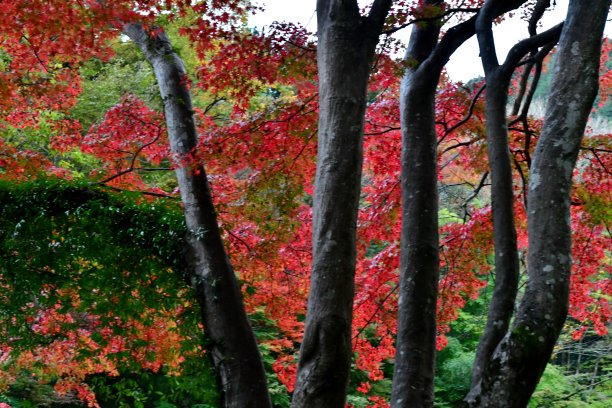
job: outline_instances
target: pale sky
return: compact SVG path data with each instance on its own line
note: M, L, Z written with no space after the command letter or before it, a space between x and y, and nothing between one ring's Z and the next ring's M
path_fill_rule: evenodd
M250 24L257 27L267 26L274 21L288 21L302 24L312 32L316 32L316 17L315 10L316 0L255 0L259 4L265 6L266 10L251 18ZM483 74L478 54L477 38L473 37L460 48L455 53L447 65L447 71L452 79L465 81ZM503 61L509 49L519 40L528 37L526 22L520 20L517 15L494 28L495 38L499 61ZM544 16L541 27L549 28L562 21L567 11L568 0L557 0L554 9L548 11ZM411 27L397 32L396 37L406 43L410 35ZM607 24L606 29L606 36L612 36L612 24ZM367 0L360 0L359 4L368 4Z

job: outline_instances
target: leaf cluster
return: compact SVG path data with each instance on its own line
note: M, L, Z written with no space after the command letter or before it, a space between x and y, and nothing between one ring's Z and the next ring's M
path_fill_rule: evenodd
M74 294L80 299L78 311L126 319L141 315L143 310L150 308L160 311L172 309L186 301L185 267L182 245L185 229L178 206L158 201L143 201L138 195L110 193L101 188L93 188L85 184L59 182L58 180L44 180L16 185L3 182L0 186L1 215L0 220L0 281L5 293L0 312L0 325L10 338L33 339L22 330L30 331L27 322L34 318L38 310L58 304L74 306Z

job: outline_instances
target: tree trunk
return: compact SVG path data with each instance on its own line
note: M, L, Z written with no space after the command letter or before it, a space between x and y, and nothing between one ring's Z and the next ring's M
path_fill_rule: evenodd
M506 119L507 87L509 81L500 81L499 75L491 73L486 76L487 83L485 109L488 156L492 183L491 191L495 256L495 276L494 291L489 306L487 324L478 346L472 373L472 383L478 383L482 367L506 332L514 310L519 277L519 264L516 233L514 221L514 195L512 179L512 172L507 132Z
M197 134L190 94L185 82L186 74L183 62L173 50L170 41L163 32L152 36L139 24L126 24L123 30L140 48L153 67L163 102L171 149L176 159L176 172L187 225L192 283L196 292L196 297L201 307L202 320L210 342L209 348L219 381L223 408L271 407L263 365L253 332L248 320L243 303L241 292L223 245L204 167L198 163L185 163L184 159L197 145Z
M528 217L529 247L527 288L511 329L502 340L483 369L477 392L473 389L467 400L469 407L525 407L529 400L544 370L567 315L571 258L570 201L571 178L588 115L597 92L599 57L602 35L610 0L599 0L588 2L572 0L561 36L560 46L543 130L537 145L532 165L529 186Z
M375 48L392 0L375 0L368 17L360 16L357 0L318 0L317 5L318 33L319 114L317 165L313 206L313 264L306 322L292 407L344 408L352 355L351 333L356 255L356 228L361 182L363 151L363 133L367 86Z
M495 256L495 277L494 292L489 306L487 324L478 346L472 373L472 385L478 384L483 367L491 356L497 345L506 333L514 310L519 279L519 262L517 244L517 237L514 219L514 194L506 117L507 93L513 73L519 61L528 51L532 51L540 45L555 41L560 33L560 26L555 27L554 30L522 41L512 48L504 64L498 65L492 30L492 23L496 16L492 6L493 2L488 1L479 14L476 25L481 57L486 79L486 94L485 111L488 154L492 185L491 189Z
M396 362L393 380L392 407L433 407L433 393L435 370L436 320L439 265L437 166L437 135L435 125L435 93L441 72L427 70L421 64L429 57L437 43L440 27L437 23L423 26L414 25L405 60L414 65L407 68L401 85L400 106L402 137L401 173L402 197L402 225L400 263L400 289L398 309L398 327L396 345ZM428 4L439 5L441 1L429 1Z
M402 136L402 195L403 199L400 280L400 301L398 309L398 330L391 407L432 407L434 387L437 296L439 267L437 172L437 136L435 126L435 94L442 69L454 52L475 33L475 16L449 29L438 43L439 27L437 22L414 26L406 56L409 65L402 83L401 100ZM494 14L498 16L520 5L524 0L514 0L497 4ZM444 1L430 0L425 4L442 6Z

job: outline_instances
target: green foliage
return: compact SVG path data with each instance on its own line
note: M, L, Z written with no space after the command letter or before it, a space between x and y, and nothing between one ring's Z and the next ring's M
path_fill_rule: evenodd
M22 369L15 381L10 387L6 394L0 394L0 402L8 403L13 408L33 408L43 406L48 406L66 408L70 408L83 407L83 403L72 395L60 395L55 392L53 388L53 384L39 382L37 378L30 372Z
M62 300L62 295L53 292L41 297L45 283L77 290L85 305L96 305L85 311L103 314L111 311L120 316L134 318L142 308L168 309L183 301L186 294L183 242L185 228L180 207L175 202L145 199L136 193L118 194L86 184L53 180L19 184L0 183L0 282L8 290L0 292L0 328L13 338L22 338L15 346L28 347L41 340L28 330L27 316L35 311L27 307L35 300L39 308ZM217 385L210 362L202 353L184 353L187 357L178 376L162 371L156 373L128 365L121 368L119 377L96 375L87 379L103 407L210 408L219 406ZM437 356L436 406L449 408L457 405L468 391L474 353L486 319L487 295L467 303L448 336L448 346ZM612 390L609 382L597 380L586 386L558 366L549 365L528 407L605 407ZM63 400L52 390L52 384L40 384L29 372L23 372L0 400L16 407L28 408L53 402L55 407L82 406L69 396ZM289 407L291 395L271 369L279 354L264 344L261 348L271 396L275 407ZM185 350L195 350L203 344L202 335L196 323L199 319L197 308L190 308L181 315L181 333L186 337ZM260 310L250 316L258 341L263 342L281 337L275 321L271 320ZM348 400L354 407L366 407L370 401L356 388L367 379L366 373L353 369ZM370 395L390 397L392 364L385 364L385 380L371 383ZM137 299L129 295L135 288L142 295Z
M58 289L76 291L82 301L82 312L98 314L104 318L143 319L146 325L149 316L143 316L142 311L150 308L157 311L174 310L178 304L185 310L180 316L185 360L181 367L180 375L148 371L126 361L118 378L99 374L88 379L104 407L190 407L210 408L218 406L217 385L210 362L202 353L194 353L203 343L197 308L185 306L191 303L185 280L183 238L186 232L180 207L175 202L148 200L137 194L118 194L85 184L53 180L43 180L17 185L0 182L0 282L6 290L0 297L0 329L11 338L20 340L12 343L16 350L29 348L49 340L32 331L27 321L41 309L58 303L65 307L73 307L60 291L44 289L49 286ZM42 384L25 372L11 387L5 399L16 407L40 406L45 401L68 402L53 391L52 384ZM103 339L94 333L92 339L103 345ZM66 324L65 330L74 329L74 324ZM111 324L113 330L122 330Z
M93 60L86 62L81 70L83 77L82 92L70 115L81 123L84 130L88 130L90 126L101 120L106 112L113 106L118 103L122 96L126 94L134 94L144 101L152 108L159 110L163 107L159 92L152 69L142 54L132 42L118 42L114 47L116 55L108 62Z
M464 350L475 350L482 334L483 333L488 311L488 303L493 290L493 282L491 280L486 288L484 288L479 298L474 300L469 300L460 313L456 321L451 324L451 331L448 336L455 338L461 345Z
M274 321L270 319L261 311L257 311L249 316L255 335L258 340L268 384L268 388L274 408L289 408L291 401L291 396L286 386L280 382L273 370L273 365L279 355L266 344L261 342L276 339L282 336Z
M461 217L460 217L455 213L446 208L441 208L439 211L438 215L439 225L441 227L447 224L452 223L462 223L463 221Z
M372 241L368 247L366 251L365 257L370 258L374 257L375 255L379 253L387 247L389 246L389 243L385 241Z
M269 232L280 233L279 228L278 217L287 214L293 214L298 205L303 194L303 190L302 186L289 182L287 177L278 171L277 173L267 175L254 185L250 185L246 191L245 201L251 209L250 218L259 224L261 228ZM266 211L261 211L260 208L266 208Z
M169 311L186 295L185 270L182 241L185 231L182 215L177 205L159 201L147 201L135 194L111 194L100 188L93 188L85 184L73 184L51 180L16 185L0 183L0 263L0 283L5 286L6 297L0 305L0 326L13 337L36 341L29 332L25 320L41 307L71 302L63 297L67 291L76 291L82 301L84 311L104 316L111 311L120 318L136 318L147 307ZM130 295L134 290L138 291L139 297ZM46 285L63 291L45 289ZM31 307L33 301L38 307Z
M95 392L99 404L106 408L213 408L219 407L219 396L212 366L207 358L202 355L189 357L182 365L182 371L180 375L173 375L163 372L154 373L150 371L142 370L123 371L120 376L112 377L105 375L96 375L88 378L87 382ZM11 386L6 395L0 395L0 402L6 402L14 408L31 408L45 406L68 408L84 407L84 403L76 398L73 394L61 395L54 392L53 384L42 384L28 372L23 372Z
M610 381L603 380L598 386L585 386L580 384L577 380L576 376L571 375L560 367L549 364L544 372L540 382L533 395L528 406L530 408L602 408L609 407L610 401L612 397L612 385Z
M349 394L347 397L347 403L354 407L355 408L363 408L367 407L369 401L368 401L367 397L363 395Z
M470 388L471 372L479 339L483 330L483 325L486 320L487 308L487 300L482 296L475 300L470 300L461 311L457 320L451 324L451 331L447 337L448 341L447 347L437 353L436 365L435 402L436 407L447 408L456 407L467 394Z
M20 128L3 123L2 130L2 138L5 143L17 147L21 150L30 150L43 153L48 156L50 152L49 142L54 133L50 126L51 122L62 119L65 116L57 112L51 112L47 111L40 113L39 120L36 127Z
M347 398L347 402L355 408L363 408L368 406L372 403L367 399L371 396L381 397L387 400L391 400L392 380L394 366L389 360L383 363L381 368L385 377L381 380L373 381L368 377L368 373L361 370L356 369L355 365L352 366L349 388ZM370 387L367 396L357 389L363 382L367 382Z
M475 354L473 351L467 351L456 337L448 337L448 345L445 349L438 353L437 360L436 382L435 395L437 407L455 407L465 396L469 390L470 386L471 372Z
M484 293L478 300L470 300L452 325L448 338L448 346L437 354L437 363L435 397L435 406L442 408L456 407L469 391L471 372L477 346L486 320L488 299L492 289L491 283ZM577 374L576 366L571 364L566 368L552 363L548 365L536 390L529 404L529 408L567 408L608 407L612 394L612 378L606 368L603 359L600 363L600 372L594 373L593 361L588 361L587 357L583 357L581 364L584 374ZM593 342L580 348L580 342L571 339L571 326L562 336L562 341L568 343L563 345L564 351L578 347L577 352L585 354L595 346L605 350L606 342L595 336Z
M83 81L81 85L82 91L75 106L71 112L71 116L80 122L85 132L93 125L101 120L107 111L120 101L121 97L127 94L134 94L151 108L158 111L163 111L163 104L152 68L142 53L133 42L120 39L113 46L115 54L108 62L94 59L86 62L81 69ZM188 38L179 35L179 29L190 24L189 20L195 20L198 16L187 16L170 21L167 17L159 16L159 25L164 27L166 33L170 38L175 50L181 57L185 64L187 73L193 74L201 63L193 46ZM194 107L205 108L210 104L212 98L208 93L194 86L191 90ZM224 113L228 114L232 107L228 104L224 108ZM211 114L218 113L216 108Z
M183 364L180 375L173 375L161 372L157 373L143 370L136 370L122 373L119 377L111 377L103 375L93 377L87 381L92 387L101 406L111 408L145 407L158 408L214 408L219 406L219 396L213 368L208 358L202 354L189 357Z
M554 400L558 398L559 395L570 394L574 389L573 385L560 369L552 365L548 365L535 392L534 393L529 405L530 408L549 406L566 406L565 404L561 405L554 405Z
M581 199L583 199L585 210L590 216L593 224L601 224L606 225L612 218L612 208L610 205L609 196L608 198L604 196L591 194L581 194Z
M468 202L470 207L481 208L486 204L480 197L472 197L473 192L473 188L467 185L459 184L439 184L439 191L440 206L439 215L439 222L440 226L453 222L463 222L463 217L467 209L466 204Z

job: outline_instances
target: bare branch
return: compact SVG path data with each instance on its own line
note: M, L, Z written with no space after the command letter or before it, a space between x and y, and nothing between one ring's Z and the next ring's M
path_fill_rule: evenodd
M489 175L489 172L485 172L482 176L479 183L478 184L471 195L466 199L462 206L464 210L464 221L465 223L467 217L469 214L467 208L470 202L475 199L483 188L487 185L486 181Z
M523 193L523 200L525 207L526 209L527 207L528 193L528 188L526 176L521 166L516 154L517 152L513 152L512 156L515 167L521 179L521 186Z
M526 120L528 112L536 90L541 75L543 59L550 53L556 44L556 40L545 46L537 53L533 57L527 65L529 67L535 63L535 69L534 76L521 111L519 116L517 119L522 118L520 119ZM522 97L524 97L520 93L515 102L514 110L518 111ZM526 68L524 75L525 78L528 78L531 68Z
M106 185L105 186L105 187L118 192L126 192L137 193L154 197L165 198L173 200L178 200L181 198L174 196L170 195L161 193L157 193L145 191L138 191L123 189L117 187Z
M383 31L382 34L391 35L413 24L424 22L430 22L439 20L453 15L461 12L472 13L477 13L479 10L479 8L453 8L447 10L443 13L436 16L430 17L424 17L416 18L412 20L397 27Z

